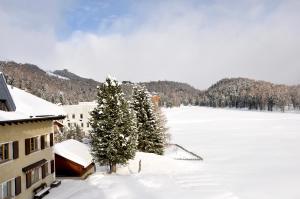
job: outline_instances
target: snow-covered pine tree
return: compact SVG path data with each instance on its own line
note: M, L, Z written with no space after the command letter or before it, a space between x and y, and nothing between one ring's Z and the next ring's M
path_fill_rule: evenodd
M163 128L161 128L159 121L158 116L154 110L154 107L149 93L146 88L142 86L136 85L133 90L133 100L132 104L133 108L136 113L137 122L138 136L138 145L137 147L139 151L153 153L157 154L162 155L164 151L165 137Z
M137 140L136 118L133 112L130 108L128 102L125 100L124 95L119 84L115 79L108 77L105 83L100 87L98 87L97 100L97 106L91 113L90 126L91 124L92 129L90 133L91 141L91 153L95 160L102 165L108 165L110 168L110 173L116 172L116 164L126 164L128 160L134 158L136 150Z
M64 128L62 132L58 133L55 137L55 142L57 143L70 139L74 139L78 141L82 142L82 140L85 136L85 134L83 130L76 124L74 127L73 125L69 128Z

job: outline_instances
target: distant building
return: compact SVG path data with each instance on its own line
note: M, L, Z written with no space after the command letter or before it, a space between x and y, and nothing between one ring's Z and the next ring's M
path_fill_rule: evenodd
M16 198L17 199L32 199L37 192L37 189L43 190L42 186L46 188L55 180L55 171L54 154L52 148L54 144L54 121L59 120L64 118L64 113L61 108L53 104L17 88L11 86L7 86L3 74L0 72L0 199Z
M93 162L89 147L87 145L75 140L71 139L62 142L55 145L54 149L55 155L55 162L56 176L61 177L75 177L79 178L84 179L89 175L95 172L95 165Z
M62 105L62 107L65 113L66 113L66 117L63 121L63 123L64 127L68 128L75 127L75 125L78 125L85 133L87 136L91 128L89 124L90 112L95 109L97 105L97 104L96 100L92 102L79 102L78 104L72 105ZM151 99L154 105L154 108L157 109L159 108L160 96L159 96L155 93L151 93Z
M159 108L160 98L160 96L155 93L152 93L151 96L152 103L154 104L154 108L157 109Z
M73 127L76 125L77 125L87 134L91 129L89 125L90 112L97 106L96 102L79 102L79 104L73 105L62 105L63 110L65 111L67 115L63 122L64 126L68 128Z

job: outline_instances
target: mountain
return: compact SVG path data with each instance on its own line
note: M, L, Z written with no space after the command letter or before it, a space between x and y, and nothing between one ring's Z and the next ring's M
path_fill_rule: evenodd
M269 82L261 81L245 78L224 78L205 90L201 91L185 83L170 81L159 81L143 82L137 83L145 86L151 92L157 93L161 97L160 105L169 107L189 104L216 107L229 107L268 110L278 109L283 110L288 106L294 108L300 108L300 85L295 86L277 85ZM96 99L96 87L102 84L92 79L81 77L65 69L52 72L45 71L35 65L29 64L21 64L14 62L6 62L0 61L0 71L3 71L7 78L7 83L25 90L44 99L54 103L71 104L75 104L81 101L92 101ZM132 88L134 84L129 81L122 81L122 88L128 100L132 92Z
M72 104L78 103L80 101L91 101L95 99L96 93L96 88L100 83L91 79L82 78L70 72L65 69L61 71L47 72L39 68L38 66L30 64L21 64L14 62L4 62L0 62L1 67L1 71L3 71L7 79L8 84L14 85L48 101L55 103Z
M44 99L54 103L71 104L75 104L81 101L92 101L96 99L96 94L97 92L96 87L102 84L92 79L83 78L71 72L66 69L53 71L54 72L47 72L35 65L29 64L21 64L14 62L8 62L0 61L0 70L3 71L7 78L8 83L31 93ZM152 82L146 82L138 83L144 85L151 92L155 92L161 96L161 105L172 106L178 106L181 104L193 104L198 95L199 91L187 84L183 83L168 81L154 81ZM123 81L122 88L127 96L131 95L133 84L128 81Z

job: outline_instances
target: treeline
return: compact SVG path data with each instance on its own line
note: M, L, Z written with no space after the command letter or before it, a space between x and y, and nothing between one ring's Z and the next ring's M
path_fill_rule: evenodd
M263 81L257 81L245 78L227 78L221 80L209 88L200 96L200 100L199 102L201 106L220 107L249 108L247 109L265 110L272 111L276 109L277 110L285 111L287 109L300 109L300 86L294 86L278 85Z
M225 107L244 108L260 110L270 110L268 111L279 110L283 111L288 108L293 109L300 109L300 85L294 86L278 85L263 81L258 81L245 78L227 78L221 80L207 89L208 90L201 91L185 83L170 81L160 81L142 82L137 84L145 86L150 93L157 93L160 97L159 106L170 107L184 105L188 105L218 107ZM13 62L0 62L0 71L4 72L7 79L8 83L17 87L25 90L46 100L54 103L71 104L76 104L82 101L91 101L96 100L96 87L102 83L91 79L83 78L66 70L59 70L52 73L46 72L41 69L37 66L30 64L21 64ZM127 98L131 96L133 83L129 81L123 81L121 86L124 93Z
M47 72L39 68L38 66L30 64L22 64L14 62L8 62L0 61L0 71L4 72L4 73L7 78L8 83L53 103L70 104L76 104L82 101L91 101L96 100L96 87L101 84L101 83L91 79L83 78L65 69L63 70L57 70L52 73ZM150 92L155 92L161 97L160 106L168 106L166 107L178 106L182 104L186 105L191 104L195 104L196 100L199 96L200 91L186 84L177 82L167 81L153 81L151 82L143 82L138 84L144 85ZM122 88L127 97L132 94L132 83L128 81L123 81Z
M187 105L195 105L199 104L199 99L201 92L201 91L185 83L176 82L172 81L150 81L152 82L147 82L139 83L145 86L149 91L150 92L156 92L160 97L160 106L170 107L174 106Z

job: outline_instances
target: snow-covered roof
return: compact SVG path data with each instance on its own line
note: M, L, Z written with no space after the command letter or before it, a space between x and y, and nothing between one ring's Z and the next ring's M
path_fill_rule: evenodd
M80 142L73 139L68 139L70 140L67 140L57 144L55 144L54 149L54 153L65 158L74 162L81 165L86 168L87 167L93 162L92 157L90 153L90 150L88 146Z
M27 92L23 90L8 85L8 89L16 107L16 110L12 112L0 111L0 121L6 121L13 120L26 119L49 116L58 116L65 115L65 113L61 107L42 99Z

